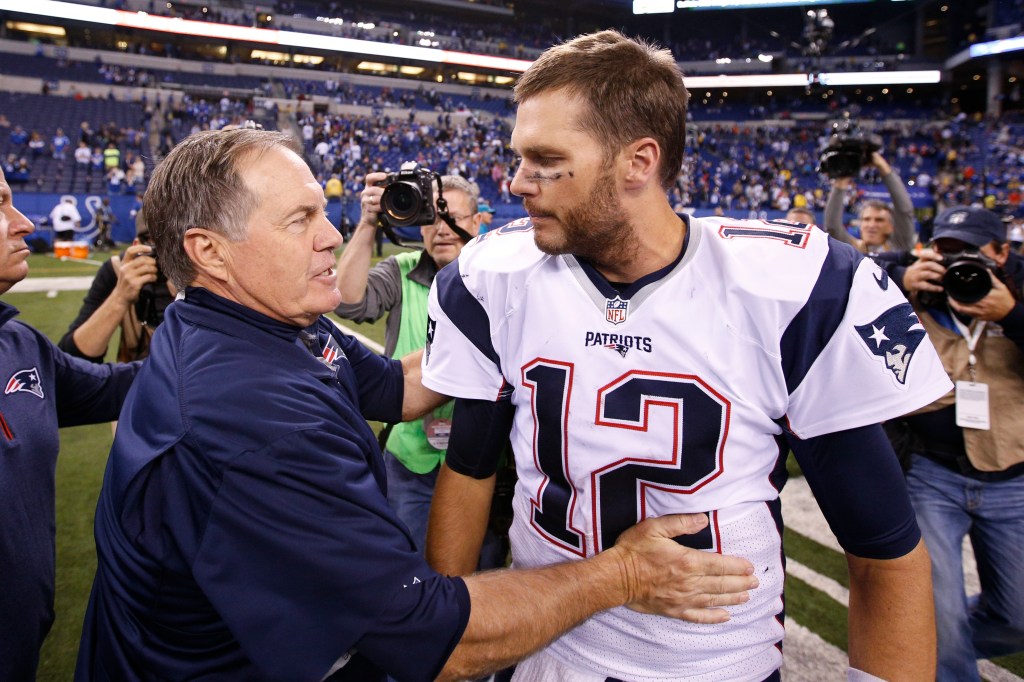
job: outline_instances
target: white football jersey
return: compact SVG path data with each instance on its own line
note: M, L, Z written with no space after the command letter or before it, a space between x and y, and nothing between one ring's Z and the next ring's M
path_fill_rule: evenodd
M514 566L529 567L591 556L614 544L618 534L645 517L684 512L708 512L711 522L702 534L685 538L686 545L750 559L760 583L748 603L730 608L731 620L723 624L695 624L618 608L598 614L551 645L550 653L572 667L634 682L677 680L762 680L781 665L783 566L778 495L787 448L779 437L786 428L802 439L879 422L930 403L951 388L946 373L905 297L877 265L813 227L790 222L691 218L686 251L677 263L619 292L575 257L544 255L534 244L531 224L525 218L483 235L466 246L456 263L440 272L430 294L428 343L424 358L424 384L441 393L471 399L511 399L516 407L512 437L518 476L511 533Z

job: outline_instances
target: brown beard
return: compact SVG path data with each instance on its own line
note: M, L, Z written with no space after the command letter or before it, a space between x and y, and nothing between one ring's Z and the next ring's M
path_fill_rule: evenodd
M558 241L540 241L534 238L540 250L551 255L571 254L585 259L598 268L604 265L631 260L639 251L638 239L625 211L615 194L613 174L608 172L597 179L587 197L565 211L563 216L555 218L562 224L562 232ZM530 210L527 200L526 209Z

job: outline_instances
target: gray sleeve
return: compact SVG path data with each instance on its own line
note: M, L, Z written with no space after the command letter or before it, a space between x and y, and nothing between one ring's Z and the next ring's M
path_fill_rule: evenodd
M905 185L897 172L893 170L890 174L886 175L882 179L891 198L893 207L893 232L889 241L892 250L903 251L908 251L913 248L917 240L913 204Z
M839 241L855 246L855 241L846 228L843 222L844 207L846 190L838 188L833 185L829 194L823 217L824 227L829 235Z
M388 257L369 270L367 288L362 302L352 304L342 303L334 311L339 317L357 322L372 322L379 319L387 312L400 303L401 299L401 274L397 263L393 257Z

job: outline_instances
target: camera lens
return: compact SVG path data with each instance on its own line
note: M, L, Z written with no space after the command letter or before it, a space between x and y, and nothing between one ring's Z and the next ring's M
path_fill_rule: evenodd
M949 265L942 279L942 283L948 295L955 300L961 303L970 304L981 300L988 294L992 286L989 270L983 264L973 260L959 260Z
M418 185L402 181L398 181L386 187L381 197L381 208L387 217L389 223L395 226L401 226L410 225L421 211L423 206L423 197Z

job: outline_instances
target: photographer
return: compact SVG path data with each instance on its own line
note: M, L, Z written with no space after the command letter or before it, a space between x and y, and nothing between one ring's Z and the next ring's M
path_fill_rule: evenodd
M162 318L164 310L173 299L176 292L173 287L161 273L149 242L149 233L141 213L136 218L138 233L132 245L119 255L113 256L99 268L77 316L57 345L68 354L98 363L103 362L110 340L118 328L122 329L117 359L121 362L144 358L148 353L150 337Z
M427 296L436 273L457 258L463 247L463 241L438 214L430 224L421 225L424 249L391 256L370 268L375 233L380 231L381 201L388 175L380 172L366 175L366 186L362 191L360 220L338 261L337 276L342 302L335 311L340 317L358 322L375 321L387 313L385 355L398 358L424 346L427 324ZM444 460L451 407L449 403L423 419L395 425L388 436L384 455L388 476L388 502L410 530L418 548L423 551L430 505L439 465ZM469 235L477 235L480 225L477 187L462 177L441 175L441 186L450 216ZM414 216L403 224L418 224Z
M824 213L824 226L829 235L836 239L852 245L863 253L911 249L916 241L912 201L901 178L877 150L872 150L868 158L869 164L877 169L893 202L892 206L879 201L865 201L859 212L860 239L854 238L847 230L843 223L843 215L846 191L853 186L855 169L850 167L837 167L830 173L827 163L823 161L822 168L833 182ZM833 172L850 173L845 175L837 176Z
M1024 279L1024 258L1010 251L1004 224L992 211L959 205L942 212L936 220L932 245L907 267L886 265L895 282L905 291L957 388L924 409L898 421L911 454L907 482L920 526L931 556L938 631L938 681L979 680L976 659L1009 654L1024 648L1024 573L1019 569L1024 557L1024 360L1024 308L1019 295ZM965 598L961 550L964 537L970 535L981 580L981 594Z

